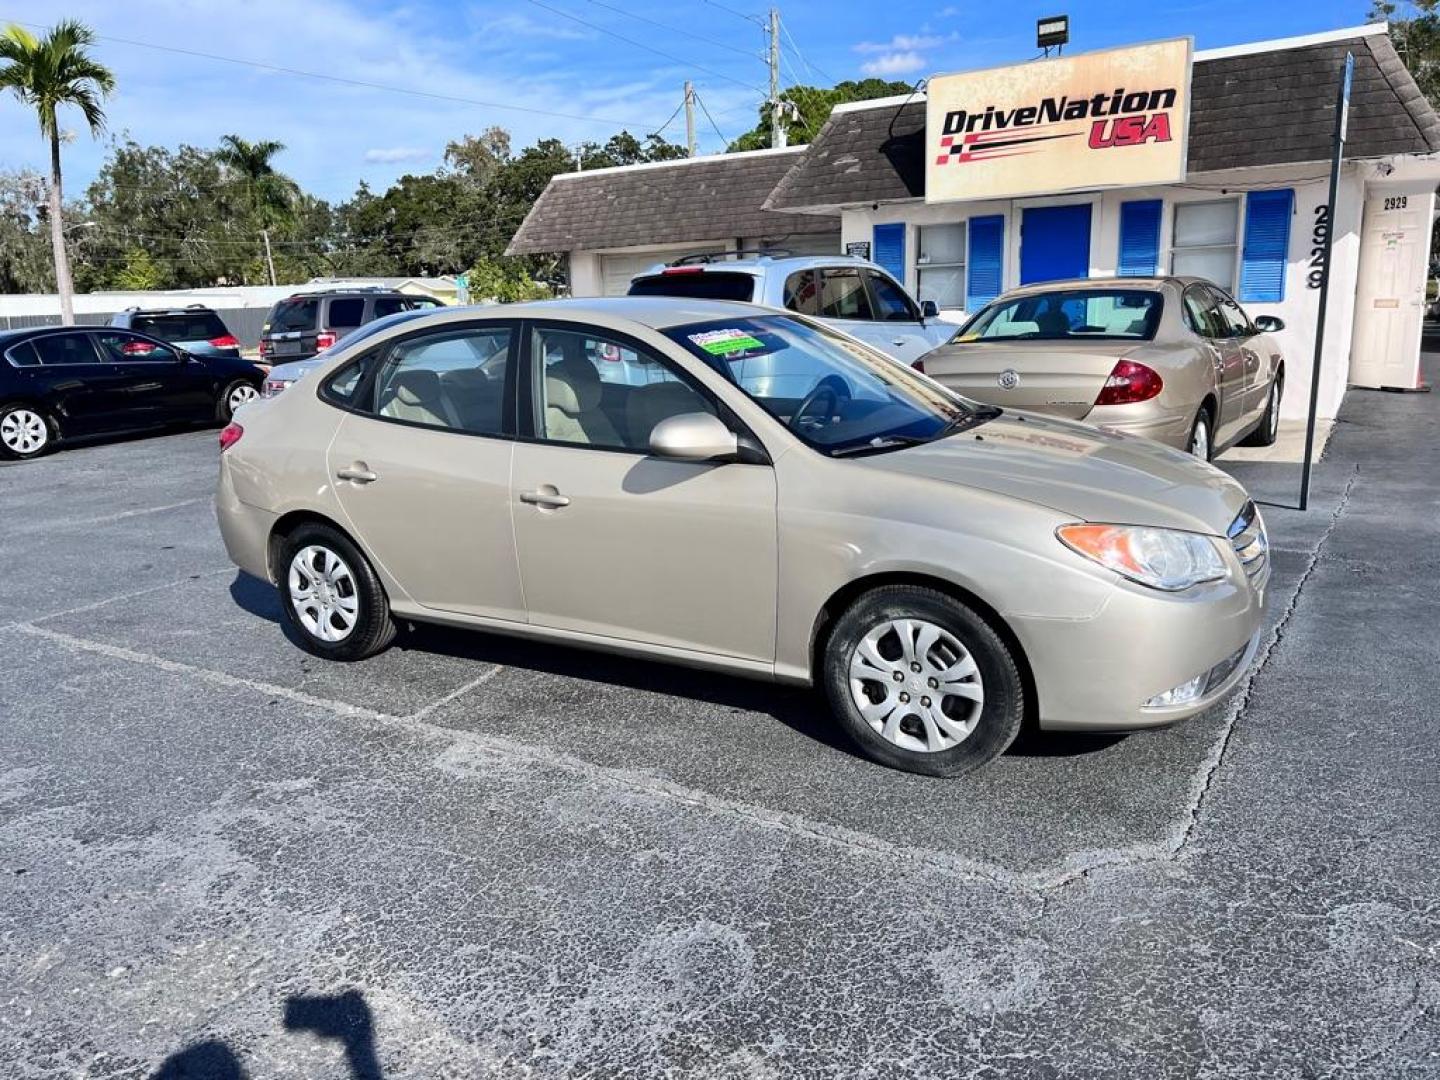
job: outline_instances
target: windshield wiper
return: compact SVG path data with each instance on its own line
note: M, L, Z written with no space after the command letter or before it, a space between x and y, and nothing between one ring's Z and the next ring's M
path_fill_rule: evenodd
M892 435L879 435L862 443L834 449L829 452L831 457L843 457L871 453L879 453L885 451L924 444L930 440L911 436L890 434Z
M991 405L980 405L964 416L958 417L949 423L933 436L930 441L940 440L971 429L998 417L1003 414L1003 408Z

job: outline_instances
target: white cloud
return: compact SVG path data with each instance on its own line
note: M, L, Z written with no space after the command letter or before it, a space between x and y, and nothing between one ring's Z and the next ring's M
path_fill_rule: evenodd
M390 163L413 162L427 159L432 156L430 151L421 148L399 147L366 149L362 159L367 163Z
M861 65L861 71L868 75L882 77L911 74L927 67L927 60L918 53L913 51L884 54Z
M895 36L888 42L883 43L869 42L862 42L854 46L854 51L864 54L908 52L930 49L954 39L956 35L941 36L935 35L906 35L900 34Z

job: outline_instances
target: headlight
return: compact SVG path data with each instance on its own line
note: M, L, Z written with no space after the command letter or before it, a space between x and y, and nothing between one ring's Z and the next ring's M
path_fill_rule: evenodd
M1074 551L1135 582L1164 591L1181 591L1203 582L1221 579L1226 575L1226 567L1215 540L1205 535L1161 528L1096 524L1074 524L1060 527L1057 537Z

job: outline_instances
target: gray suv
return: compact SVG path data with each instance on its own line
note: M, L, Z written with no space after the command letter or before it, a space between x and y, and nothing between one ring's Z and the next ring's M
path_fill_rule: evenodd
M739 252L689 256L657 267L631 280L630 296L663 296L748 302L795 311L815 318L862 340L912 367L924 354L949 341L959 327L940 319L933 301L917 303L899 283L877 264L846 255L797 257Z
M214 310L199 304L178 308L145 309L132 307L112 315L109 321L110 326L134 331L167 342L193 355L238 358L241 354L240 343Z
M307 359L329 348L349 332L374 320L401 312L442 306L439 301L429 297L414 296L383 288L352 288L306 291L283 299L273 305L262 331L260 353L262 361L272 364Z

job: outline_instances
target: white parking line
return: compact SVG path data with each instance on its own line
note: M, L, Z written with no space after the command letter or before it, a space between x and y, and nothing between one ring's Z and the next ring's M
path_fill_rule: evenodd
M221 569L206 571L98 600L82 605L34 617L27 622L34 624L85 612L96 610L111 604L133 599L185 585L195 581L223 575L232 575L238 572L232 565ZM7 624L17 628L26 624L18 623Z

